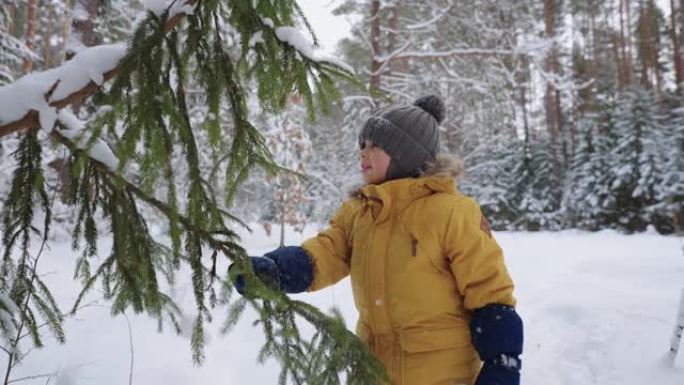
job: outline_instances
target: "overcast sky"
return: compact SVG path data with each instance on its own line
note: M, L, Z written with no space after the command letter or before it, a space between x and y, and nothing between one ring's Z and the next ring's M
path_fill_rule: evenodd
M298 4L301 6L320 42L322 50L329 54L333 54L337 41L350 35L350 24L346 21L344 16L336 16L332 15L332 10L342 1L338 0L298 0Z

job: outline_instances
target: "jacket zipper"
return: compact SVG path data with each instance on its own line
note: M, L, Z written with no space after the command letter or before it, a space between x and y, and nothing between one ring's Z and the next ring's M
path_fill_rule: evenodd
M365 277L367 292L367 302L368 310L372 312L374 302L372 299L373 294L372 292L371 279L370 275L371 271L371 261L373 241L376 225L374 221L371 226L370 235L370 240L365 260ZM371 333L375 336L375 332L371 326Z

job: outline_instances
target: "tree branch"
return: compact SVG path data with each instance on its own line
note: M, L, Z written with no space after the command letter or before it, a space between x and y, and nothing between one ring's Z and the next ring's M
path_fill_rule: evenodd
M103 163L93 158L84 150L78 147L72 141L61 134L56 128L50 135L53 139L69 148L74 153L81 153L88 157L95 166L98 172L105 174L117 183L123 185L125 189L146 203L156 208L168 217L176 216L180 224L188 231L197 235L214 249L220 251L228 257L234 255L234 250L231 250L225 242L215 238L210 232L198 226L185 216L175 212L169 205L154 197L147 194L140 188L119 174L112 170Z
M51 373L37 375L33 375L19 378L16 379L10 380L5 384L9 384L17 382L35 379L44 378L48 377L49 378L56 376L59 372L55 372Z
M60 80L57 80L46 94L45 98L51 108L61 109L67 106L81 102L94 93L102 86L91 80L87 85L62 99L50 102L49 99L51 91L55 89ZM39 112L32 109L25 114L21 119L0 125L0 138L7 136L22 130L33 129L40 126ZM181 12L174 15L165 22L164 31L168 33L178 25L186 13ZM111 80L118 73L118 66L103 73L103 82ZM194 5L198 0L185 0L184 5Z

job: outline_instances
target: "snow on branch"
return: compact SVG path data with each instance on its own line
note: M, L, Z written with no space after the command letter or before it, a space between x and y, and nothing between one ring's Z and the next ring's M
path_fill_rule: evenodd
M546 71L543 66L536 60L532 60L531 62L544 81L555 89L561 91L578 91L591 86L595 81L595 79L590 79L578 85L572 74L561 76L555 73Z
M114 44L91 47L83 50L61 66L44 72L32 73L24 76L13 83L0 88L0 136L2 136L2 128L6 125L21 119L31 111L37 111L40 125L47 132L51 131L57 116L57 107L52 103L66 98L82 89L92 82L99 86L105 81L105 74L115 68L126 51L126 44Z
M410 24L405 27L406 30L416 30L423 29L432 25L433 25L449 12L453 5L453 1L449 1L448 6L441 10L439 10L437 14L432 18L428 20L421 22L414 23Z
M168 18L171 18L177 15L189 15L193 14L197 4L195 1L166 0L165 0L145 0L145 8L159 17L166 11L169 10Z
M444 51L421 52L417 51L409 51L398 54L392 57L397 59L416 58L427 58L432 59L456 56L475 56L498 55L514 55L518 53L514 50L506 49L469 48L455 48L455 49ZM379 58L382 60L386 60L386 58Z
M313 45L309 42L299 30L294 27L284 26L275 28L275 33L279 40L292 46L302 55L311 60L318 62L331 64L341 68L350 73L355 73L352 67L346 63L334 57L323 56L316 52Z
M507 56L511 55L516 56L543 56L552 45L554 41L551 39L541 39L510 48L480 48L460 47L448 50L440 51L407 51L412 42L407 42L396 50L386 55L382 56L376 55L375 60L382 62L386 62L395 59L407 59L411 58L420 59L436 59L461 56Z
M61 109L58 114L58 119L66 128L57 130L57 132L74 143L79 148L87 151L91 158L102 163L114 172L118 167L119 163L118 159L107 144L102 139L89 137L87 134L85 122L78 119L72 112L67 109Z
M126 43L96 46L87 48L81 51L69 61L59 67L43 72L29 74L10 84L0 87L0 138L23 129L29 129L40 126L49 132L54 125L59 109L80 101L97 91L102 84L112 78L117 73L117 65L126 53ZM194 12L196 0L162 0L169 9L169 15L163 30L168 31L174 28L185 15Z
M15 334L14 316L20 312L19 308L7 294L0 292L0 328L6 335Z

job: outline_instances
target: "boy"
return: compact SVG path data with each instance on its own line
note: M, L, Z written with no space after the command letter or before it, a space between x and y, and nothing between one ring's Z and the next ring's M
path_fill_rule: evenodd
M519 384L520 356L522 352L522 322L514 309L513 284L505 267L502 252L476 202L458 193L454 180L460 170L458 162L450 156L438 155L439 137L438 125L444 118L444 104L438 97L431 95L417 99L412 106L393 106L380 109L367 120L359 135L361 170L365 185L346 201L330 222L330 226L298 247L284 247L252 260L255 273L277 283L282 290L289 293L318 290L333 284L350 274L356 307L359 312L357 335L384 364L393 384L410 385L515 385ZM238 276L236 282L237 291L244 292L244 277Z

